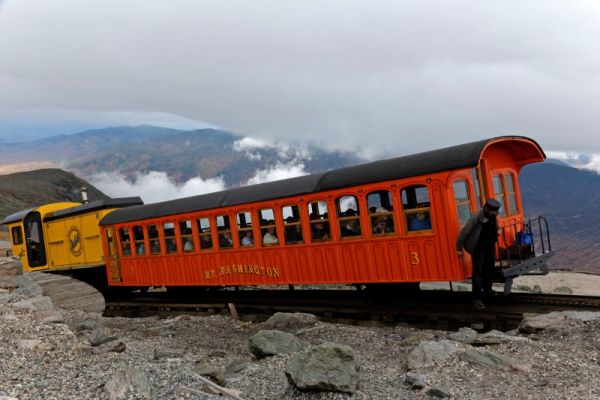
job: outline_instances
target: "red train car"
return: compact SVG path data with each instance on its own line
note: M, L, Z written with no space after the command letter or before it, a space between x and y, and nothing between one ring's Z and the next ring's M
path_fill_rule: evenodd
M506 136L342 169L170 201L116 210L100 220L109 285L133 287L162 286L203 286L326 284L381 284L432 281L461 281L471 276L470 259L463 261L455 252L455 241L461 226L481 207L487 197L495 197L502 205L498 219L502 232L499 243L496 280L507 283L505 290L509 290L513 277L531 273L547 273L546 260L551 254L547 227L537 221L535 226L524 220L518 178L521 169L524 165L545 160L544 152L536 142L526 137ZM522 241L538 224L541 231L532 241Z

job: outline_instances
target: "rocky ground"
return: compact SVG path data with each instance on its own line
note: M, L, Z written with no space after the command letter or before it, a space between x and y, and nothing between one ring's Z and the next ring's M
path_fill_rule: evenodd
M517 332L481 334L466 328L458 332L419 330L401 326L363 327L322 323L306 315L275 319L261 324L236 321L227 316L192 317L182 316L164 320L156 318L105 318L98 314L56 309L34 284L22 276L14 275L10 260L0 258L0 399L221 399L201 379L207 377L243 399L518 399L600 399L600 387L596 384L600 378L600 313L561 313L528 318ZM348 379L336 386L351 393L332 391L298 390L298 381L289 382L286 374L299 359L306 364L311 364L300 356L324 343L334 343L351 352L338 364L346 363L355 369L345 378L332 377L343 367L335 363L329 379ZM265 330L292 333L284 339L301 346L288 354L278 346L268 348L274 356L265 356L249 345L257 333ZM336 356L332 353L316 361L324 365Z

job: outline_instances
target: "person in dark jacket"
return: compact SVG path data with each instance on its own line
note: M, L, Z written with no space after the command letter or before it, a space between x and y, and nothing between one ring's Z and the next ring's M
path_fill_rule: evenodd
M498 226L496 220L497 215L500 208L500 203L496 200L492 198L488 198L483 208L471 217L460 231L457 239L456 248L458 255L462 257L464 249L472 256L473 271L472 272L472 298L474 306L481 309L485 308L482 299L483 295L494 295L491 276L495 261L495 245L498 240Z

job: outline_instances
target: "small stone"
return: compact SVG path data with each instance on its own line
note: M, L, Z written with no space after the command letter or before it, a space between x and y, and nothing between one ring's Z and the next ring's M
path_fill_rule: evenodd
M406 373L405 378L405 383L412 387L410 388L417 389L421 389L425 387L426 385L426 376L423 374L418 373L413 371L410 371Z
M427 390L427 394L432 397L442 399L449 399L453 397L450 393L450 387L446 385L440 385L434 387Z
M160 349L155 349L154 352L154 359L157 360L167 358L180 358L184 355L186 350L183 348L164 348Z
M108 351L112 352L121 353L125 351L126 350L126 346L123 342L119 341Z

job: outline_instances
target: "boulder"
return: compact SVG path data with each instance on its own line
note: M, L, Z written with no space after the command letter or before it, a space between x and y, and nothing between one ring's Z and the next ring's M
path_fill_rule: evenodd
M513 342L530 342L530 339L521 336L509 335L505 333L495 330L490 331L476 336L471 344L476 345L487 345L504 343Z
M43 291L40 285L34 282L26 276L17 276L12 279L13 283L19 287L15 290L15 294L20 295L25 298L38 297L43 296Z
M566 318L571 319L582 321L591 321L600 320L600 312L584 311L563 311L562 313Z
M25 309L33 311L53 310L54 308L53 304L51 300L48 296L38 296L40 297L35 297L22 300L14 303L13 306L16 308Z
M288 332L295 332L301 329L305 329L313 326L319 321L315 315L307 313L291 313L277 312L261 325L261 329L266 330L276 330Z
M303 346L299 339L292 334L285 332L274 330L262 330L249 338L249 349L256 357L260 358L285 353L295 352L301 350Z
M467 344L472 344L475 340L478 335L478 332L471 328L467 327L461 327L458 331L448 335L449 339L459 342Z
M565 320L566 316L561 312L552 312L552 313L537 315L527 315L520 323L518 328L519 332L533 333L557 326Z
M485 350L474 349L470 349L461 354L461 358L466 361L492 369L497 370L515 370L525 372L530 372L532 367L530 364L520 362L520 361L514 358L493 353Z
M356 391L359 377L358 366L353 351L347 346L325 343L308 349L299 353L290 359L287 363L285 373L289 382L299 390L309 390L332 391L343 392L352 394Z
M408 366L409 370L413 370L432 366L437 362L445 359L449 357L453 354L462 350L458 345L458 343L450 340L442 340L438 341L428 341L420 343L408 356Z

